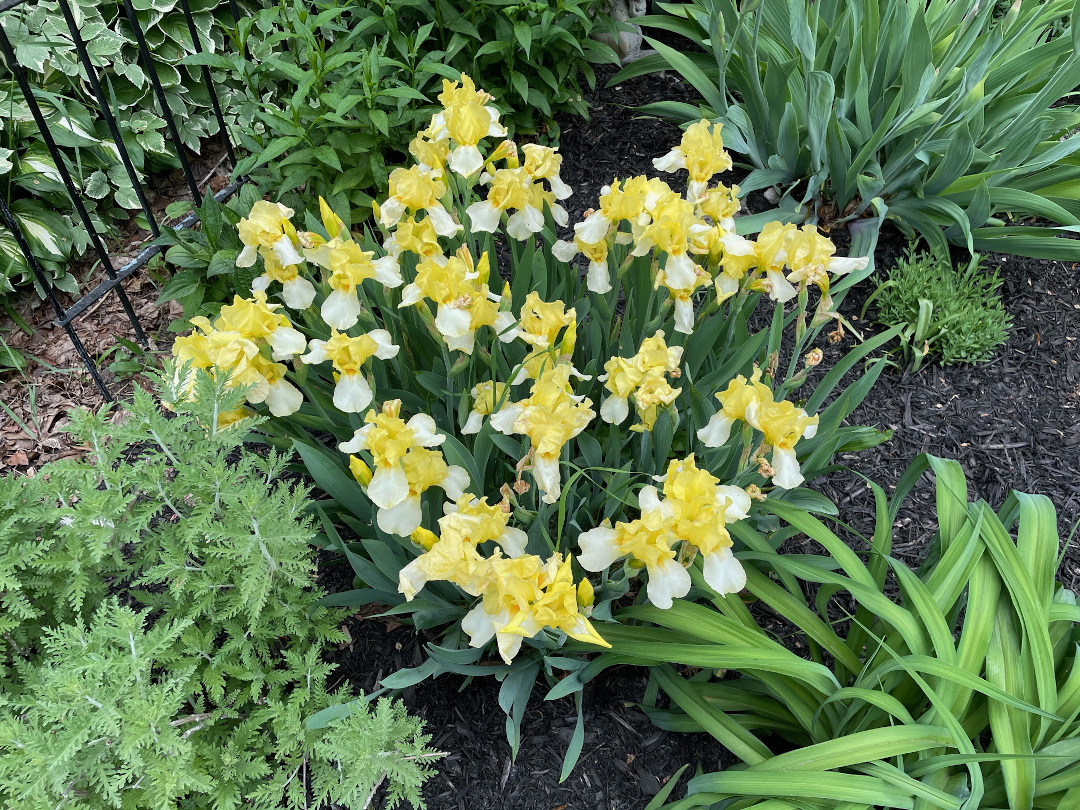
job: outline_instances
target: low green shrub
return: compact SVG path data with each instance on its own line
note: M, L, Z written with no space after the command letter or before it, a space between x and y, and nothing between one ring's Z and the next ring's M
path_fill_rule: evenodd
M991 273L987 273L979 256L975 254L963 270L956 269L949 260L915 252L910 248L889 272L888 279L880 283L872 297L878 308L877 321L886 327L903 326L900 336L902 352L912 359L916 371L931 354L944 365L985 362L1007 339L1012 319L1005 309L1000 296L1001 279L997 268Z
M72 434L88 448L87 460L50 463L31 478L0 477L0 804L13 807L160 808L309 807L331 801L359 810L382 783L392 803L421 804L419 790L434 759L418 721L385 698L375 702L342 689L330 695L326 682L334 668L320 658L326 644L342 639L339 612L319 606L322 593L314 584L313 534L305 488L284 481L287 457L244 449L244 440L258 419L220 429L216 415L241 401L243 388L227 389L202 376L199 403L189 406L167 382L161 395L177 414L162 413L152 395L139 390L121 421L80 411L72 414Z
M510 132L558 134L553 117L560 112L587 113L580 82L583 75L591 87L595 83L592 62L619 63L611 48L588 38L594 30L609 30L613 24L599 10L600 0L546 0L517 4L485 0L463 3L458 0L388 0L367 4L305 3L297 0L264 8L240 23L234 51L188 57L186 64L208 64L248 89L255 127L241 129L237 136L250 155L240 162L235 174L250 176L262 190L298 211L321 196L350 224L368 218L373 198L386 190L389 169L405 160L410 140L437 110L442 78L458 79L463 71L477 77L511 111L505 116Z
M704 116L723 123L726 142L754 169L743 184L745 190L774 187L782 205L827 226L846 223L862 228L887 217L910 236L919 235L938 255L947 256L949 242L974 250L1071 261L1080 260L1080 243L1064 234L1080 225L1079 112L1069 95L1080 83L1080 61L1076 59L1077 23L1070 0L1017 0L1004 16L996 16L994 3L973 4L965 0L817 0L813 2L782 0L695 0L685 4L658 4L665 14L634 20L685 37L692 46L684 52L650 39L657 52L625 68L612 81L659 70L677 70L702 96L701 104L657 102L646 109L686 123ZM1018 224L1028 217L1041 217L1060 227Z
M584 681L616 662L653 666L644 708L663 729L710 733L741 761L736 766L691 778L686 798L667 805L668 809L736 807L764 810L907 808L1072 808L1080 804L1080 636L1075 595L1054 582L1060 554L1055 511L1048 498L1014 492L996 512L984 501L969 502L964 473L957 462L921 456L905 472L891 497L871 483L877 520L867 553L854 552L820 520L797 506L770 498L761 507L787 526L769 537L740 522L731 531L743 542L748 596L719 595L697 605L679 601L668 611L640 605L619 612L624 624L606 632L612 648L575 676ZM927 468L936 472L937 530L919 567L914 570L893 555L893 526L902 503ZM825 549L821 554L779 553L785 538L804 535ZM659 708L656 698L661 689L671 700L670 708ZM769 617L770 633L758 624L762 614Z

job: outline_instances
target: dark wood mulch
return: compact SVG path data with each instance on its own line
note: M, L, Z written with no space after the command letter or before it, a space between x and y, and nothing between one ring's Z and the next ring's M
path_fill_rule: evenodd
M916 454L927 452L959 459L968 473L974 493L999 505L1010 489L1043 493L1056 504L1063 533L1080 517L1080 390L1080 272L1055 262L995 257L1001 263L1005 302L1016 323L1009 342L988 365L924 369L918 375L888 369L850 422L894 429L894 438L879 448L840 459L850 467L889 488ZM426 720L436 747L449 753L424 791L430 810L480 809L491 810L620 810L644 807L661 783L685 763L710 769L731 763L730 756L708 736L659 733L632 704L642 698L645 680L639 672L625 667L607 672L585 691L585 744L581 764L564 784L558 781L563 753L572 733L576 710L572 699L544 702L538 693L528 707L519 757L512 766L494 679L466 680L449 675L405 690L403 697L410 709ZM637 116L631 107L660 99L693 100L694 96L671 74L645 77L604 89L610 71L600 71L600 87L592 96L591 120L562 120L563 179L576 190L567 207L573 224L612 178L655 173L651 161L677 143L681 132L669 123ZM348 625L353 642L336 652L341 674L358 688L371 689L383 674L420 662L423 637L375 618L352 618ZM924 481L898 518L896 551L901 557L918 559L935 527L930 483ZM856 474L842 471L813 484L835 501L854 528L864 532L872 526L872 498ZM348 589L350 572L342 560L323 557L325 582ZM896 234L885 233L876 259L886 268L904 245ZM1073 588L1080 579L1080 554L1068 553L1060 578ZM854 292L843 306L848 318L857 316L868 290ZM850 340L829 347L817 379L850 345ZM759 211L764 204L755 195L746 208ZM876 328L858 321L865 336Z

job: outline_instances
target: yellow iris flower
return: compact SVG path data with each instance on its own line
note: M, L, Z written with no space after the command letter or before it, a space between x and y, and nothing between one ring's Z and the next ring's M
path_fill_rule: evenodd
M388 533L408 537L420 526L422 515L420 495L430 487L440 487L451 501L456 501L462 495L469 482L468 473L460 466L446 464L441 452L428 450L442 444L446 437L438 433L434 420L426 414L418 414L406 421L400 418L400 399L384 403L380 412L370 409L364 417L366 425L355 431L352 439L339 445L339 451L346 453L371 452L374 470L366 491L369 498L379 509L376 519L379 528Z

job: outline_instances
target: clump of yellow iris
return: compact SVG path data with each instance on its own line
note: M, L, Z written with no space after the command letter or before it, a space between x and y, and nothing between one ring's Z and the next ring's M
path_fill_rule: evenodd
M441 109L408 146L414 165L393 169L386 199L373 206L383 248L355 241L344 221L321 199L322 233L295 231L288 207L260 200L240 223L241 267L264 262L254 297L223 307L215 323L195 318L196 332L175 341L174 354L194 368L229 369L233 383L253 383L250 403L265 402L275 416L296 412L303 400L282 362L301 357L300 375L333 377L333 407L344 413L364 414L364 425L339 447L375 509L381 531L412 539L420 551L399 573L399 591L410 601L432 580L451 582L476 600L461 624L473 647L495 640L502 659L512 661L526 638L559 634L606 647L588 619L595 595L587 578L575 584L571 557L563 548L545 558L527 552L528 536L511 521L531 511L523 472L531 471L543 504L554 504L562 496L562 454L597 416L583 386L591 383L573 367L603 368L602 420L623 425L633 404L637 418L630 431L650 432L666 408L677 425L685 338L726 299L761 292L782 306L811 286L820 290L819 315L831 316L830 279L866 266L866 259L838 258L833 244L812 227L773 221L752 238L735 233L740 191L715 179L732 167L718 125L701 120L687 128L678 146L653 162L659 171L688 173L683 194L660 178L632 177L613 181L567 237L556 241L548 226L568 223L561 202L573 193L561 177L562 157L551 147L509 141L490 96L464 76L442 84ZM739 591L746 584L727 526L748 516L751 496L699 467L689 448L653 483L638 490L638 515L581 532L577 562L587 571L603 572L620 559L629 559L627 574L646 571L648 599L663 609L690 591L690 567L699 556L704 581L720 594ZM470 476L443 452L447 438L427 413L403 417L401 400L378 403L373 381L401 374L429 340L416 334L417 323L439 342L447 373L448 413L464 438L490 429L530 439L527 454L516 463L517 479L498 504L468 493ZM803 482L795 445L816 434L817 417L775 396L759 369L716 394L721 408L696 436L708 448L724 444L737 422L761 434L757 450L742 459L777 486L791 488ZM578 345L578 327L595 330L598 313L616 313L629 288L613 291L632 266L630 257L648 257L631 272L647 271L657 297L647 303L648 330L632 325L640 345L633 357L593 357ZM557 261L587 261L584 277L571 275L561 299L546 301L538 290L494 293L491 288L499 233L525 244L509 244L514 257L543 243ZM286 306L302 311L305 324L325 323L311 344L265 297L277 283ZM423 527L425 511L442 504L436 531ZM323 269L318 287L305 277L305 262ZM618 268L609 264L612 255L627 258ZM524 301L514 317L509 300ZM445 349L470 356L450 359ZM383 288L362 288L371 279Z
M306 340L284 315L275 311L281 306L267 303L265 293L258 291L251 300L235 296L232 304L223 306L213 324L205 317L191 318L196 331L176 339L173 346L173 354L177 364L176 381L180 387L190 393L194 384L195 369L205 369L216 375L224 371L228 373L229 386L254 385L247 395L247 401L254 404L265 403L274 416L287 416L298 411L303 400L301 392L285 379L286 367L277 361L291 359L305 350ZM185 367L188 371L186 378L180 379Z

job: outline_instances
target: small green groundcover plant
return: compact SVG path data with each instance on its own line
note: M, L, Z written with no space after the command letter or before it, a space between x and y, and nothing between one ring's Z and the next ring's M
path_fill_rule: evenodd
M843 374L896 333L878 335L844 358L806 395L799 390L823 356L813 343L825 326L841 327L834 298L869 269L867 257L842 258L819 232L762 216L738 217L738 191L713 180L731 165L718 131L702 120L656 163L664 171L690 170L685 193L646 176L615 180L567 240L556 238L571 190L560 178L561 156L553 148L509 141L491 97L465 78L444 82L440 108L409 148L416 162L390 172L389 194L374 207L382 236L354 234L325 202L299 225L288 207L260 199L235 227L242 246L233 263L259 272L248 297L238 297L174 342L178 385L188 385L191 368L203 368L252 386L247 405L272 414L263 425L273 443L298 450L309 474L333 500L317 503L329 541L347 554L358 576L358 590L329 597L332 604L387 604L392 614L442 633L421 668L383 680L394 688L442 672L498 676L513 749L533 684L585 666L585 656L564 654L569 637L604 650L615 604L629 599L666 607L676 597L739 591L744 575L726 525L763 520L755 498L829 507L802 483L824 471L838 450L858 450L884 440L876 430L841 425L883 369L874 361L859 381L827 402ZM761 303L772 311L768 327L751 331L751 318ZM581 717L567 765L581 752Z
M675 70L702 95L701 105L663 101L648 106L648 110L686 123L704 116L723 123L725 140L752 168L744 189L775 188L782 208L808 211L822 223L849 223L861 229L885 215L909 236L918 235L939 255L947 255L949 242L974 250L1071 261L1080 260L1080 243L1068 237L1080 227L1080 137L1076 133L1080 115L1070 95L1080 82L1080 38L1073 0L1015 0L1002 16L996 3L961 0L751 0L694 0L688 3L658 3L664 13L634 21L682 36L691 44L685 52L650 39L657 52L627 67L611 81L660 70ZM1052 226L1019 224L1032 216L1048 220Z
M620 612L623 623L606 631L612 649L570 677L585 681L613 663L652 666L644 709L664 729L710 733L741 761L736 766L690 779L686 797L665 806L667 810L739 807L760 810L863 810L901 808L925 810L1058 809L1080 807L1080 635L1075 594L1054 581L1060 554L1055 508L1047 498L1014 492L997 511L984 501L969 502L963 470L957 462L921 456L904 472L891 498L871 483L877 521L867 554L856 553L819 519L790 504L770 498L762 505L786 526L768 537L742 521L731 528L747 549L740 556L747 573L747 594L716 596L698 605L678 599L668 611L642 604ZM937 531L930 540L925 559L914 570L893 555L893 527L902 503L928 466L936 475ZM805 643L803 656L758 625L763 614ZM824 554L779 553L781 542L803 534L824 548ZM663 804L674 790L673 778L649 810ZM671 705L661 709L656 699L662 689Z
M886 326L903 326L899 336L903 353L912 359L916 371L928 356L936 357L944 365L985 362L1006 340L1012 319L1005 309L1000 295L1001 279L997 268L991 273L986 272L980 256L974 254L964 269L956 269L950 260L917 252L910 247L866 303L876 302L878 308L877 321Z
M287 459L278 453L256 454L242 444L258 418L221 429L216 416L243 400L243 387L228 389L203 374L193 404L166 381L160 398L177 412L171 417L160 410L155 397L139 390L121 422L82 411L72 414L72 434L89 449L86 460L51 463L31 478L4 476L0 486L0 806L36 810L63 808L307 808L332 803L357 810L367 807L380 785L391 804L421 805L419 790L435 758L419 721L386 698L371 701L342 687L330 695L327 682L334 669L320 657L326 645L341 639L339 611L319 606L321 593L313 584L313 532L305 489L281 481Z

